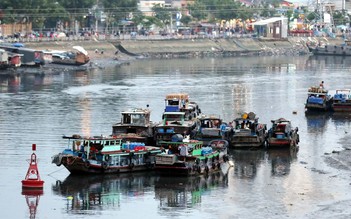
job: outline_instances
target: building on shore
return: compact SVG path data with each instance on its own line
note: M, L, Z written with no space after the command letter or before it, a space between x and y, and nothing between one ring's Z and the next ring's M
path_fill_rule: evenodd
M267 19L258 21L250 24L254 26L254 31L257 35L257 37L275 38L276 39L287 38L288 34L288 22L286 17L275 17Z

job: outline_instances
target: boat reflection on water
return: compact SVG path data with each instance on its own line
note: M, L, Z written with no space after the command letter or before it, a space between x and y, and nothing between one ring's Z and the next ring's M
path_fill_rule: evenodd
M324 55L313 55L308 57L307 63L308 65L319 66L320 69L322 69L326 67L324 66L337 65L351 66L351 60L348 58L350 57L342 56Z
M271 172L272 176L283 176L289 174L290 170L291 163L297 159L298 146L293 148L279 148L264 150L236 150L230 151L230 156L232 157L234 164L234 176L238 178L245 179L251 179L255 178L258 171L258 169L261 165L264 166L267 162L271 163Z
M67 212L74 214L83 214L88 211L91 212L109 210L118 210L123 204L121 200L125 197L130 197L143 196L147 192L153 189L155 178L152 173L130 173L132 174L110 175L83 175L85 176L77 175L70 175L62 182L56 180L56 184L52 186L52 189L55 194L63 196L67 198Z
M351 123L351 112L333 112L330 116L331 119L336 126L347 124Z
M325 131L328 121L330 118L330 113L328 112L307 112L306 110L305 115L307 123L307 128L308 132L318 133L322 133L321 134Z
M265 157L265 151L263 150L231 150L228 152L234 163L234 175L239 178L254 178L256 175L258 166L264 161Z
M19 90L21 82L21 78L19 75L15 74L10 74L12 75L0 75L0 92L3 93L17 93Z
M155 197L159 200L160 204L159 208L162 210L166 210L170 208L177 208L181 209L190 208L199 205L202 201L202 197L211 192L209 191L220 188L224 188L228 186L228 175L220 172L216 172L205 176L206 175L187 177L170 177L165 176L159 177L155 183Z
M273 149L267 150L268 159L271 163L271 168L272 166L271 172L272 176L284 176L290 173L290 167L292 162L297 159L297 156L298 148L283 148L279 149Z

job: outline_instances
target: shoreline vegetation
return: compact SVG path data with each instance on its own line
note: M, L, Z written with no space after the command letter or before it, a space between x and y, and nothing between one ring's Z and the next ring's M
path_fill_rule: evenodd
M61 40L51 41L24 42L25 46L29 48L41 50L71 50L73 46L79 45L87 50L92 62L104 59L110 59L122 61L132 60L138 58L166 58L189 57L200 57L211 56L215 57L232 56L288 55L299 55L310 54L306 42L321 42L332 44L343 44L343 38L299 37L289 37L285 39L244 38L200 38L178 39L135 39L121 40L117 39L111 40L106 39L102 40L91 39L87 40L65 41Z

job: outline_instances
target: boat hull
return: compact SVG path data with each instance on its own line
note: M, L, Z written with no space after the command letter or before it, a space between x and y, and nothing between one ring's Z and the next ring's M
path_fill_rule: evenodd
M52 162L58 166L62 165L72 174L114 174L135 172L144 171L148 171L154 169L155 163L155 154L161 153L161 149L154 149L152 152L148 151L128 151L122 152L118 154L111 154L108 156L105 155L104 159L88 159L84 158L84 155L67 152L58 154L53 157Z
M206 163L205 161L205 157L204 159L200 161L195 159L189 160L189 158L183 157L178 157L179 160L171 164L168 164L160 162L164 156L162 155L157 155L156 160L156 164L155 169L158 173L162 175L175 176L190 176L203 175L213 173L219 171L221 171L221 163L225 163L226 157L223 158L215 157L206 160Z
M235 136L235 133L233 137L232 136L230 147L234 148L249 149L254 148L258 148L263 147L265 141L265 137L263 136Z
M324 55L341 56L351 56L351 47L349 46L331 45L327 45L323 46L309 47L309 51L315 55Z
M349 104L333 104L332 109L333 111L338 112L350 112L351 110L351 103L347 103Z
M306 103L305 108L310 111L327 111L331 109L331 105L328 106L327 104L321 104L323 105L317 104Z

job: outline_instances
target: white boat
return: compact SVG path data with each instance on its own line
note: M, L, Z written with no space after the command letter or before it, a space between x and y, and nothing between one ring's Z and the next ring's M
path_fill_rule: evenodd
M83 65L89 62L90 60L88 53L83 47L79 46L73 46L73 51L51 51L52 57L52 63L56 64L75 65Z

